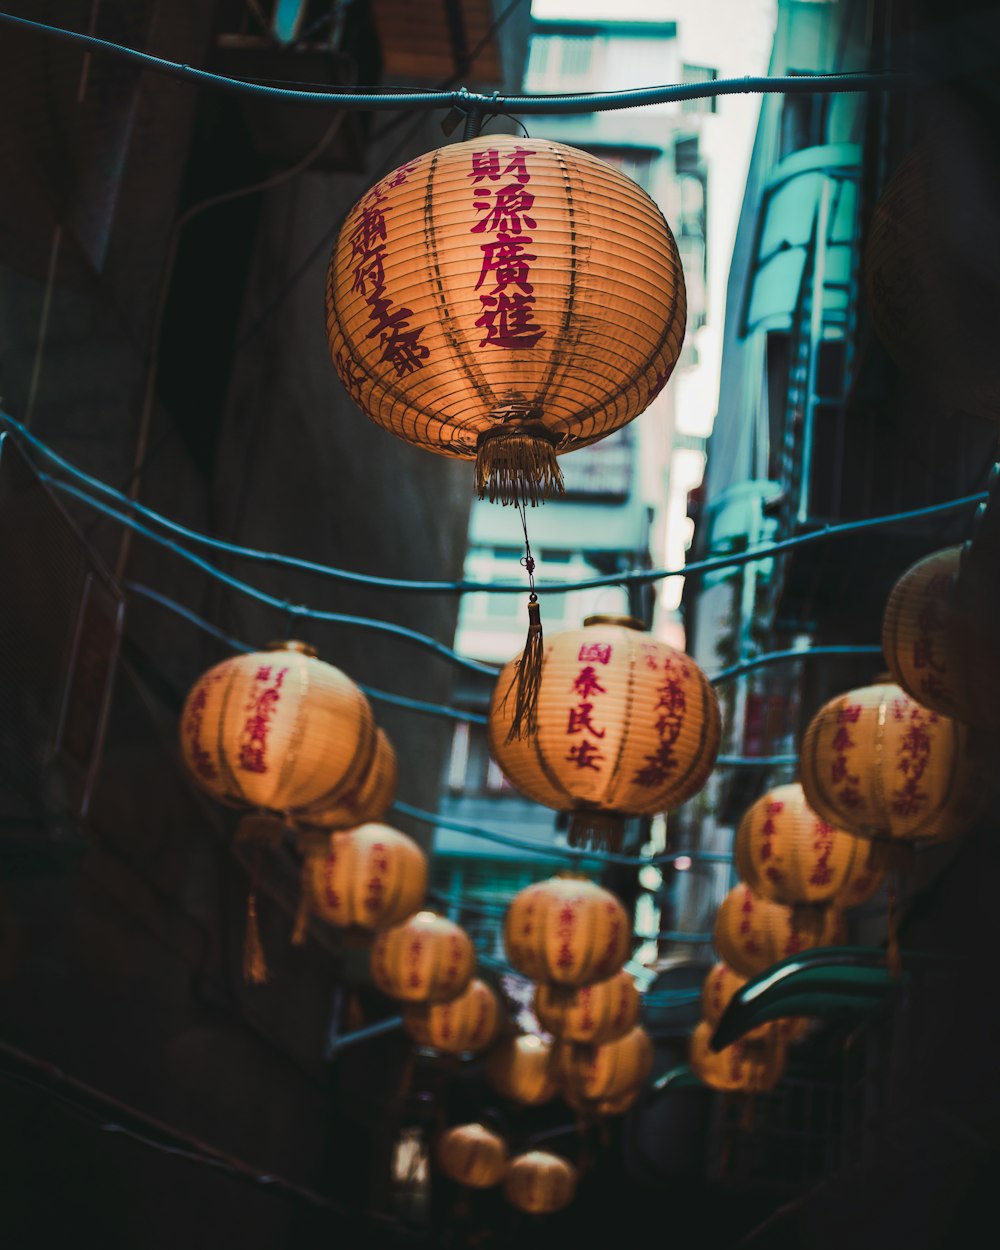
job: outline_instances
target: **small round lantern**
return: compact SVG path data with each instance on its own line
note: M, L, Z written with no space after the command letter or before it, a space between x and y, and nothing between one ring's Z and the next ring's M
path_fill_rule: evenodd
M1000 730L1000 656L994 643L997 614L996 592L970 569L963 570L962 587L974 586L974 593L960 593L961 547L955 546L934 553L910 567L892 588L883 617L882 648L892 675L905 692L925 707L969 725L992 731Z
M440 1168L450 1179L464 1186L480 1189L492 1188L503 1180L508 1162L507 1146L502 1138L477 1122L451 1127L443 1133L437 1142L436 1157Z
M719 1091L757 1093L768 1092L774 1088L783 1075L785 1063L785 1048L774 1031L764 1044L749 1044L743 1039L715 1053L708 1047L714 1027L703 1020L696 1028L691 1038L689 1060L691 1068L704 1083Z
M586 619L584 628L545 636L534 733L512 737L517 704L511 689L516 680L518 659L508 663L496 681L489 711L489 749L509 781L525 795L550 808L572 812L570 843L620 846L625 817L657 814L675 808L702 789L715 763L720 737L719 701L705 675L692 658L643 632L644 627L630 618L596 616Z
M759 798L742 817L733 845L735 865L739 876L761 897L799 909L799 924L807 924L804 909L833 907L839 910L867 901L883 881L884 868L874 862L872 843L830 826L808 807L800 783L776 787Z
M368 418L407 442L443 455L476 461L479 491L504 502L526 501L562 486L556 455L596 442L644 411L667 381L680 354L686 314L683 276L674 239L656 204L630 178L590 154L552 141L491 135L445 147L409 161L382 179L355 205L341 228L329 266L326 299L329 346L341 382Z
M746 984L748 978L738 975L724 963L719 962L711 969L704 982L701 999L702 1017L713 1029L717 1026L734 994ZM791 1043L799 1040L808 1032L810 1020L801 1018L786 1018L764 1024L744 1034L740 1040L750 1044L769 1041L776 1031L782 1042Z
M513 898L505 915L503 937L508 958L513 966L532 980L553 986L574 988L607 979L620 970L629 954L631 939L631 926L623 906L614 894L584 879L566 875L557 877L525 887Z
M344 792L333 804L306 809L295 822L301 831L298 840L299 847L304 849L312 845L324 845L324 834L331 831L349 829L383 818L395 799L398 777L398 767L396 753L384 731L377 728L374 754L370 765L363 778L354 789Z
M941 841L958 835L976 819L989 799L991 762L984 751L985 743L960 723L923 707L895 684L885 683L846 692L827 703L815 716L806 730L800 760L802 787L809 804L822 818L861 837L913 842Z
M487 1061L487 1076L492 1087L504 1097L523 1105L532 1106L543 1104L553 1099L558 1091L558 1082L553 1057L553 1047L551 1043L535 1035L525 1034L499 1043L491 1052Z
M654 1058L652 1041L644 1029L638 1025L622 1038L599 1046L586 1046L564 1043L557 1048L556 1060L562 1083L580 1100L590 1103L616 1099L642 1085L652 1072Z
M549 1214L566 1207L572 1200L576 1190L577 1172L572 1165L560 1157L545 1151L533 1150L515 1157L509 1162L504 1182L504 1192L509 1202L519 1210L533 1214Z
M406 1008L403 1013L404 1029L418 1045L451 1054L482 1051L490 1045L496 1036L500 1023L499 1003L493 990L482 980L474 978L460 995L450 1001L421 1007Z
M303 895L306 909L327 923L341 928L382 929L399 924L421 907L426 893L427 863L424 853L412 839L387 825L371 822L349 831L325 835L326 850L307 855L303 865Z
M802 915L793 909L756 895L745 883L740 883L728 892L717 910L713 939L719 957L736 972L750 979L779 961L804 950L834 944L841 939L843 928L842 915L833 909Z
M563 1041L593 1044L602 1044L616 1040L631 1031L638 1022L640 998L632 977L624 969L606 980L581 987L568 996L562 992L554 992L550 986L540 984L535 990L534 1011L544 1029Z
M460 926L432 912L422 910L403 923L378 934L371 950L371 972L375 986L390 997L407 1002L441 1003L457 997L469 983L475 963L475 956L471 940Z
M191 777L202 789L224 804L286 817L335 800L356 786L372 763L376 736L374 719L368 701L356 684L338 669L319 660L310 646L288 641L261 652L232 657L209 669L195 684L185 702L180 724L181 751Z

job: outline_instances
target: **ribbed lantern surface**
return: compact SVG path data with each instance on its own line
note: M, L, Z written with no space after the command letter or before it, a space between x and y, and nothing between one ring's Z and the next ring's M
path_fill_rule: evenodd
M493 1088L504 1097L523 1105L540 1105L553 1099L558 1091L558 1082L554 1061L552 1044L544 1039L530 1034L525 1034L498 1043L490 1053L487 1062L487 1077Z
M747 1044L743 1039L715 1053L708 1047L714 1027L703 1020L695 1029L690 1042L689 1061L691 1068L704 1083L717 1090L728 1092L767 1092L773 1089L783 1075L785 1063L785 1048L774 1031L763 1044Z
M556 1059L561 1081L571 1094L587 1102L616 1099L643 1084L651 1073L654 1059L652 1041L642 1026L636 1026L625 1036L602 1045L591 1046L563 1043L557 1048Z
M472 1188L491 1188L503 1180L508 1160L507 1146L503 1138L477 1122L448 1128L438 1139L436 1154L439 1167L453 1181Z
M356 403L373 421L406 441L447 456L477 459L492 496L525 498L521 488L544 487L557 454L587 445L618 429L645 409L669 378L680 352L686 317L684 283L676 245L658 207L631 179L588 153L550 141L491 135L441 148L409 161L379 181L352 209L339 233L329 267L326 302L329 345L340 379ZM528 479L514 483L503 471L507 455L529 468Z
M381 931L372 946L370 963L373 981L377 987L390 997L409 1002L445 1002L461 994L470 981L475 964L475 956L471 940L460 926L431 912L421 911L400 925Z
M605 980L578 988L570 994L554 990L545 984L537 986L534 997L534 1011L543 1028L561 1040L583 1043L600 1044L613 1041L629 1033L639 1020L640 997L632 977L623 970Z
M717 911L713 937L714 946L720 957L733 971L750 978L781 960L808 949L834 944L842 939L843 925L841 913L832 909L804 913L756 895L745 883L738 883L724 898Z
M515 1157L509 1162L504 1183L504 1192L509 1202L515 1207L527 1213L540 1214L555 1212L567 1206L572 1200L576 1190L577 1170L563 1158L544 1151L534 1150Z
M180 723L180 741L183 758L194 781L215 798L229 805L289 815L311 806L334 801L358 784L371 762L375 746L375 723L368 701L356 684L340 670L316 658L310 647L295 643L282 643L269 650L229 658L207 671L195 684L185 702Z
M790 906L852 907L866 901L881 884L885 870L873 862L872 843L826 824L808 805L799 782L776 787L759 798L744 814L737 831L733 848L736 872L760 896Z
M397 925L420 908L426 894L427 864L425 854L414 841L396 829L380 823L370 822L348 831L326 835L326 850L307 855L303 867L303 886L309 911L328 923L338 927L358 927L371 930Z
M554 878L526 887L513 897L505 915L503 935L505 950L512 965L532 980L556 986L577 987L608 979L620 970L629 954L631 942L631 928L625 909L614 894L586 880L568 876Z
M498 1000L492 989L480 979L474 977L467 987L458 997L446 1002L420 1007L406 1008L403 1013L404 1028L411 1038L419 1045L454 1054L483 1051L493 1042L500 1024L500 1012Z
M721 734L718 699L703 672L689 656L614 618L593 617L580 629L546 635L537 706L537 732L507 741L516 701L510 693L517 661L506 664L495 684L489 711L489 749L505 775L521 793L551 808L575 813L569 840L616 843L625 816L651 815L673 809L702 789L715 763Z
M327 830L350 829L368 822L380 820L392 805L396 795L398 772L396 753L388 737L383 730L377 728L374 753L370 764L363 778L353 789L345 792L334 803L306 809L296 822L300 828L308 830Z
M959 722L923 707L896 685L888 682L850 691L828 702L814 717L805 734L800 759L801 784L810 806L823 818L862 837L891 839L908 842L945 840L962 832L980 814L989 798L991 762L985 752L985 743Z
M901 687L921 705L972 726L995 731L1000 728L1000 654L995 644L998 602L997 591L969 568L962 573L966 594L958 592L962 548L955 546L934 553L910 567L892 588L883 617L882 648L891 673Z

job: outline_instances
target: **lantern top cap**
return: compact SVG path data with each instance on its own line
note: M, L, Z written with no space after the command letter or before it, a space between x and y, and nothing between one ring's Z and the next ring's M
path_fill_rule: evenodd
M279 651L288 651L300 653L310 658L318 658L318 650L313 646L305 642L296 640L274 640L267 643L263 650L268 652Z
M595 614L585 618L583 624L584 628L599 625L614 625L634 630L638 632L649 632L649 625L638 618L623 614Z

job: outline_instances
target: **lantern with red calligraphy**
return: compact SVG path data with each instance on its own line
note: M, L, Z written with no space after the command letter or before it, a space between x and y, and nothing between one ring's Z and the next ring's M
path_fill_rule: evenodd
M534 1150L515 1157L509 1162L504 1182L504 1192L509 1202L519 1210L533 1214L547 1214L560 1210L571 1202L575 1193L577 1181L577 1170L564 1159L549 1152Z
M329 346L339 377L352 398L371 420L406 441L443 455L476 461L479 492L507 502L532 500L562 486L556 455L593 443L629 422L649 405L667 381L679 356L687 316L683 278L675 241L655 202L626 175L588 153L546 140L493 135L451 145L411 160L380 180L351 210L340 231L329 266L326 299Z
M322 806L309 808L299 814L295 823L300 832L297 841L300 849L325 846L325 833L335 830L350 829L382 818L395 800L398 775L397 756L390 741L382 729L377 729L373 758L364 776L354 788L341 794L335 802Z
M736 871L759 896L800 909L833 907L841 909L862 904L875 892L884 877L884 867L875 862L872 843L830 826L808 807L800 783L776 787L759 798L745 813L738 828L733 847ZM799 923L806 924L807 916L798 914Z
M556 1051L556 1062L561 1082L576 1097L589 1103L615 1099L642 1085L651 1073L654 1059L652 1041L642 1026L636 1026L629 1033L615 1041L595 1046L561 1042Z
M303 863L303 896L306 910L335 927L375 930L399 924L418 910L424 901L427 879L427 864L425 854L412 839L387 825L371 822L349 831L325 835L326 849L308 854Z
M441 1003L457 997L468 986L475 964L475 956L471 940L460 926L432 912L422 910L400 925L381 931L372 946L370 964L374 985L390 997L407 1002Z
M487 1060L487 1076L492 1087L504 1097L520 1104L532 1106L546 1103L555 1097L559 1087L554 1062L552 1044L540 1037L528 1033L499 1042L491 1051Z
M632 977L623 970L605 980L578 988L569 996L546 985L538 985L534 997L534 1011L544 1029L563 1041L596 1044L611 1042L630 1032L639 1020L640 998Z
M734 994L746 984L748 979L736 973L724 963L720 962L715 964L708 974L703 985L701 1004L703 1018L713 1029L717 1026ZM786 1018L762 1025L744 1034L740 1040L749 1043L768 1041L776 1030L782 1042L790 1043L801 1039L809 1029L809 1020L800 1018Z
M554 987L573 988L605 980L620 970L629 954L631 942L631 926L623 906L614 894L584 879L566 874L528 886L513 897L505 915L503 935L505 950L512 965L532 980Z
M508 1160L507 1146L502 1137L478 1123L469 1123L447 1129L437 1141L436 1156L439 1167L451 1180L468 1187L482 1189L493 1187L503 1180Z
M515 699L508 697L515 679L517 660L509 662L496 681L489 712L490 750L509 781L523 794L553 809L571 811L570 842L619 845L625 817L657 814L676 807L702 789L714 765L719 746L720 718L717 697L701 669L685 654L643 633L644 626L630 618L598 616L586 619L584 628L546 636L537 701L537 732L510 740Z
M913 842L941 841L958 835L974 821L989 800L992 764L985 738L956 721L923 707L893 683L886 683L853 690L831 700L816 714L806 730L800 760L801 782L808 803L822 818L861 837Z
M842 939L843 921L841 914L833 909L804 914L755 894L746 883L740 883L728 892L717 910L713 936L714 945L722 960L738 973L747 977L753 977L779 961L805 950L833 944Z
M703 1020L695 1029L690 1041L689 1064L700 1080L714 1089L726 1092L762 1093L771 1091L783 1075L785 1064L785 1048L775 1030L764 1043L750 1044L743 1039L717 1052L711 1050L709 1044L714 1027Z
M403 1009L403 1021L405 1030L418 1045L451 1054L482 1051L493 1042L500 1024L500 1012L497 998L491 987L475 977L458 997L446 1002Z

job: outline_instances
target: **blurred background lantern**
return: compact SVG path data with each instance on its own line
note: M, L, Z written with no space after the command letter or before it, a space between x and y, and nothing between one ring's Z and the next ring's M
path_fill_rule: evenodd
M602 1099L595 1102L584 1098L564 1084L560 1094L570 1108L579 1113L584 1120L595 1118L600 1119L623 1114L635 1104L643 1086L637 1085L617 1097Z
M872 896L883 880L884 868L873 860L874 850L871 842L830 826L807 805L800 783L777 786L759 798L744 814L733 842L736 873L761 897L796 908L798 924L808 926L807 908L844 908L861 904Z
M475 977L460 995L453 999L442 1003L406 1008L403 1013L404 1029L418 1045L451 1054L482 1051L492 1044L500 1024L500 1009L496 994L487 984Z
M577 1181L577 1170L563 1158L544 1151L534 1150L515 1157L509 1161L504 1182L504 1192L509 1202L515 1207L527 1213L542 1214L555 1212L567 1206L574 1197Z
M438 1139L435 1154L440 1170L452 1180L464 1186L481 1189L493 1187L503 1180L508 1160L507 1146L503 1138L477 1122L448 1128Z
M723 962L717 962L709 972L704 981L701 999L702 1019L715 1030L734 994L747 984L747 978L736 973ZM789 1043L799 1040L808 1032L810 1020L802 1018L786 1018L762 1025L743 1035L741 1040L750 1043L768 1041L776 1030L781 1041Z
M687 317L684 284L676 245L658 207L636 183L595 156L551 141L491 135L428 152L388 174L361 198L342 225L329 265L326 300L329 347L342 383L369 419L406 441L440 454L477 461L479 493L508 502L531 500L562 487L556 455L590 444L618 429L644 410L667 381L679 356Z
M295 824L299 832L297 843L301 849L326 846L325 834L335 830L351 829L368 822L380 820L390 808L396 797L398 770L396 753L388 737L382 729L377 729L374 753L366 773L354 789L343 792L337 800L324 806L308 808L297 817Z
M487 1077L493 1088L504 1097L522 1105L535 1106L551 1101L558 1093L558 1082L555 1068L552 1043L536 1035L523 1034L516 1037L503 1040L494 1047L487 1059Z
M377 988L390 997L407 1002L440 1003L455 998L468 986L475 964L475 956L471 940L463 929L453 922L430 911L420 911L401 924L379 932L372 947L370 964L373 981Z
M676 807L702 789L715 763L721 734L718 699L701 669L689 656L647 635L642 624L629 618L597 616L586 619L584 628L551 635L545 640L537 701L537 731L519 738L511 737L516 701L509 696L519 660L508 662L496 681L489 711L490 752L510 782L525 795L549 807L572 813L569 842L619 847L626 817L657 814Z
M567 996L564 992L554 991L547 985L537 986L534 996L534 1011L544 1029L561 1040L581 1043L600 1044L616 1040L631 1031L638 1021L640 1006L640 997L630 974L622 970L604 981L582 986Z
M841 914L833 909L800 916L791 908L756 895L746 883L740 883L727 893L717 911L712 941L721 959L734 971L750 978L781 960L804 950L832 944L842 939L843 923Z
M533 884L520 891L510 902L504 920L503 940L508 959L513 966L534 981L554 987L577 987L608 979L620 970L629 954L631 943L631 925L624 907L614 894L585 879L566 874Z
M805 734L800 759L801 784L809 805L824 819L859 836L913 842L939 841L958 835L972 823L988 802L993 764L986 752L986 741L959 722L923 707L892 682L849 691L828 702L812 719Z
M642 1026L636 1026L629 1033L615 1041L596 1046L589 1046L562 1042L555 1051L560 1082L575 1098L590 1103L617 1099L642 1085L651 1075L654 1057L652 1041Z
M785 1049L775 1029L764 1042L750 1043L744 1039L716 1052L708 1048L714 1027L704 1020L695 1028L690 1041L689 1062L692 1069L705 1084L719 1091L758 1093L771 1091L783 1075L785 1064Z

